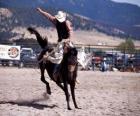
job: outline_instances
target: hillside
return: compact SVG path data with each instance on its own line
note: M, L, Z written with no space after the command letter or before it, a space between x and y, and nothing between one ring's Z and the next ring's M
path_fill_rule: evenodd
M140 7L139 7L135 5L123 3L117 3L110 0L66 0L62 0L58 2L57 1L57 0L18 0L1 0L0 3L0 7L4 7L29 8L35 8L39 6L46 7L50 7L58 9L62 9L70 12L73 13L81 14L82 15L88 17L97 21L100 21L105 23L125 25L136 25L140 24L140 14L139 16L140 11Z
M7 39L7 40L15 36L19 35L20 36L17 37L22 38L24 34L20 35L18 33L13 33L14 28L21 27L26 28L30 26L39 27L48 28L53 26L50 22L46 20L46 18L41 15L38 12L37 14L36 8L0 8L0 14L1 18L0 23L1 21L0 26L1 30L0 31L0 40ZM68 17L68 19L72 22L74 30L80 29L83 30L91 30L95 29L100 32L105 33L109 35L124 37L128 35L124 33L124 32L112 26L111 26L96 22L91 19L77 14L67 13ZM49 9L44 9L53 14L56 14L57 10L55 9L47 8Z

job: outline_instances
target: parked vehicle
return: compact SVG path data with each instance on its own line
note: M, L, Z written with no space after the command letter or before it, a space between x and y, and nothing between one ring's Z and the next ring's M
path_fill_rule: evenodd
M140 54L135 54L133 58L132 59L133 65L136 66L140 66Z
M94 62L94 64L96 67L100 67L100 66L102 59L101 57L97 56L95 58L95 56L92 58L92 62Z
M21 51L21 55L19 65L20 69L22 67L37 67L38 65L37 60L37 56L34 52L32 48L22 48Z
M5 59L1 59L0 62L1 65L4 66L13 66L14 62L15 61Z
M134 68L136 72L140 72L140 54L135 54L133 58L131 60L133 65L133 69Z
M27 54L25 55L23 55L20 60L19 65L19 67L30 66L34 67L35 65L35 68L38 64L37 63L37 59L36 54L29 54L31 55Z

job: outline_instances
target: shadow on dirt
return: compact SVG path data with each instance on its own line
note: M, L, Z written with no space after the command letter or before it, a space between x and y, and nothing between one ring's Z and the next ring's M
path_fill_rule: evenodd
M41 98L39 99L35 99L28 101L30 100L26 101L28 100L22 100L8 101L0 101L0 104L8 104L22 106L28 107L32 107L37 109L42 110L45 108L50 108L51 109L55 107L59 107L58 106L54 104L50 105L49 105L38 103L37 102L43 101L47 100L45 98Z

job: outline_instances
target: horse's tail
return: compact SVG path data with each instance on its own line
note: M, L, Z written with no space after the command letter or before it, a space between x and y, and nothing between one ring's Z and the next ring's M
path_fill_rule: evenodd
M47 38L43 38L36 29L32 28L33 27L28 27L27 29L31 34L35 34L36 37L38 42L42 49L44 49L48 44L48 39Z

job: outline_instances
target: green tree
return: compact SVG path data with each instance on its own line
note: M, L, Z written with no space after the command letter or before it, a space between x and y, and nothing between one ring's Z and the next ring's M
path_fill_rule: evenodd
M126 53L130 53L131 54L135 52L135 46L131 38L129 38L125 40L125 42L120 43L117 48L119 50Z

